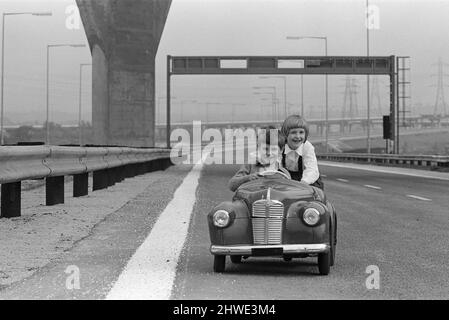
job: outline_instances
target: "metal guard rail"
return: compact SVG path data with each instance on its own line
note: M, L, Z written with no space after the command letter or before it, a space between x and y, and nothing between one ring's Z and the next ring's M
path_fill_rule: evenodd
M93 179L93 191L106 188L127 178L155 170L163 170L172 164L170 160L170 149L158 148L145 149L141 148L119 147L73 147L51 146L1 146L0 151L1 217L15 217L20 216L21 188L21 180L46 179L46 205L52 205L64 202L64 176L73 175L73 197L88 195L88 174L92 171Z
M317 158L322 160L343 161L352 161L379 164L408 165L409 166L434 167L445 168L449 168L449 156L425 155L408 155L386 154L372 154L350 153L323 153L317 154Z

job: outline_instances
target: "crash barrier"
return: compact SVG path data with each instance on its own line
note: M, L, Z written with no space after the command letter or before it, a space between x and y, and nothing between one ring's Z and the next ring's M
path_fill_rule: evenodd
M46 197L46 205L52 205L64 203L64 176L73 176L73 197L88 195L88 175L92 172L93 182L92 191L103 189L113 185L127 178L153 171L165 169L172 164L170 157L170 149L154 148L102 147L74 147L52 146L1 146L0 151L0 166L1 206L0 217L17 217L21 215L21 181L28 180L45 179Z
M408 155L386 154L372 154L350 153L322 153L317 155L317 158L322 160L339 161L358 162L374 164L403 166L406 167L422 167L441 168L445 168L449 169L449 156L425 155Z

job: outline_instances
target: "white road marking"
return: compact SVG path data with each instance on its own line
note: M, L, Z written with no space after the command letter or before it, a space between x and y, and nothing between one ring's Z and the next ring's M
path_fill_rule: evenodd
M427 201L433 201L430 199L414 195L405 195L408 197L420 200Z
M357 164L353 163L349 164L335 163L328 161L318 161L319 166L326 166L344 168L360 170L376 172L402 175L433 179L449 181L449 173L445 172L436 172L419 170L419 169L398 168L392 167L376 167L371 165L365 164ZM418 172L423 171L423 173ZM413 172L409 171L413 170Z
M366 184L368 185L363 185L366 187L379 190L383 188L380 187L371 185Z
M343 182L348 182L348 180L347 179L337 178L336 180Z
M321 174L321 177L327 177L327 175L323 174Z
M172 200L161 214L148 236L131 258L108 294L106 300L124 300L128 299L141 300L151 300L155 299L166 300L170 298L172 288L176 273L177 263L187 235L191 215L196 198L196 191L205 156L202 161L198 162L188 174L175 192Z

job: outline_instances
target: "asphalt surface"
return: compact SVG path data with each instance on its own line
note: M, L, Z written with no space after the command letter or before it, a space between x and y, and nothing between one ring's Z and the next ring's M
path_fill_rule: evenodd
M172 199L175 192L193 166L172 166L164 171L157 171L147 174L143 177L148 180L149 186L141 193L135 197L130 198L128 202L93 227L88 235L76 242L74 246L57 257L45 266L29 277L0 290L0 299L104 299L135 251L151 231L160 214ZM78 287L71 276L75 275L73 267L78 269L79 280ZM126 180L131 182L136 179L142 179L137 177ZM115 194L110 192L109 197Z
M172 295L172 299L419 299L449 298L449 239L448 235L449 223L448 195L449 181L445 181L325 166L320 166L321 173L325 175L324 179L326 194L337 209L338 217L338 239L336 263L328 276L319 276L315 258L295 259L291 262L285 262L279 258L250 258L239 265L232 264L228 257L225 274L217 274L212 271L213 257L208 253L209 241L205 216L216 203L231 199L232 193L226 189L226 182L236 170L237 166L208 166L203 169L203 176L197 191L197 200L187 243L184 249ZM380 289L367 289L366 280L371 275L365 272L370 265L378 266L380 273ZM406 195L413 195L431 200L420 200Z
M288 263L279 258L251 258L238 265L233 265L228 257L225 273L217 274L212 271L213 258L209 251L210 243L206 220L206 215L217 203L231 199L233 193L227 189L227 181L239 167L231 165L212 165L203 167L196 194L196 198L187 238L178 263L171 299L420 299L449 298L449 208L449 180L440 180L320 165L327 196L336 208L338 216L338 240L336 262L328 276L319 276L315 258L295 259ZM104 299L130 258L151 231L160 214L172 198L175 191L188 171L187 167L179 169L175 168L167 170L167 179L161 179L95 227L89 236L77 243L73 248L31 277L0 291L0 299ZM76 290L68 290L66 268L73 265L79 267L81 274L81 287ZM380 289L367 289L366 282L369 275L366 271L368 266L377 266L380 271Z

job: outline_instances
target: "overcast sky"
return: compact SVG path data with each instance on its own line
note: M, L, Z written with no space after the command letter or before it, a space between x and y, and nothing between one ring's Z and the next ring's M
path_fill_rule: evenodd
M287 40L285 36L328 36L328 55L366 55L365 1L296 0L173 0L156 59L157 97L165 96L165 79L166 55L324 55L324 42L317 40ZM7 16L5 31L5 96L6 117L12 120L18 113L45 115L46 44L54 43L87 43L83 27L71 30L66 27L66 7L76 4L74 0L43 1L39 0L0 1L0 12L39 11L52 11L53 17L17 16ZM426 106L428 113L432 113L436 95L437 77L430 77L437 72L436 62L440 56L449 64L449 1L383 1L369 0L379 10L378 23L370 32L370 55L411 55L412 106L420 103ZM220 119L231 116L229 103L246 105L244 110L237 110L239 106L235 106L235 116L260 116L260 109L270 117L270 100L260 100L264 95L254 95L253 86L275 86L280 106L284 105L283 93L284 87L282 79L260 79L255 76L225 77L179 76L173 78L174 120L180 120L180 101L184 104L183 117L187 119L195 108L195 115L204 114L206 102L211 103L209 117ZM50 108L57 121L60 112L78 114L79 64L91 62L90 50L86 48L51 48L50 76ZM316 118L323 114L324 98L324 76L306 76L304 81L306 116ZM345 88L344 76L329 76L329 104L337 117L341 112ZM290 111L299 109L299 76L287 76L287 92ZM86 79L83 84L83 116L87 121L91 115L91 96L90 68L85 68L83 75ZM358 76L357 98L359 114L366 114L366 76ZM379 93L381 100L382 113L388 113L388 78L379 76ZM377 112L377 101L373 101L373 113ZM156 101L162 105L166 101L161 98ZM189 100L200 101L194 106ZM269 94L265 94L266 99L271 98Z

